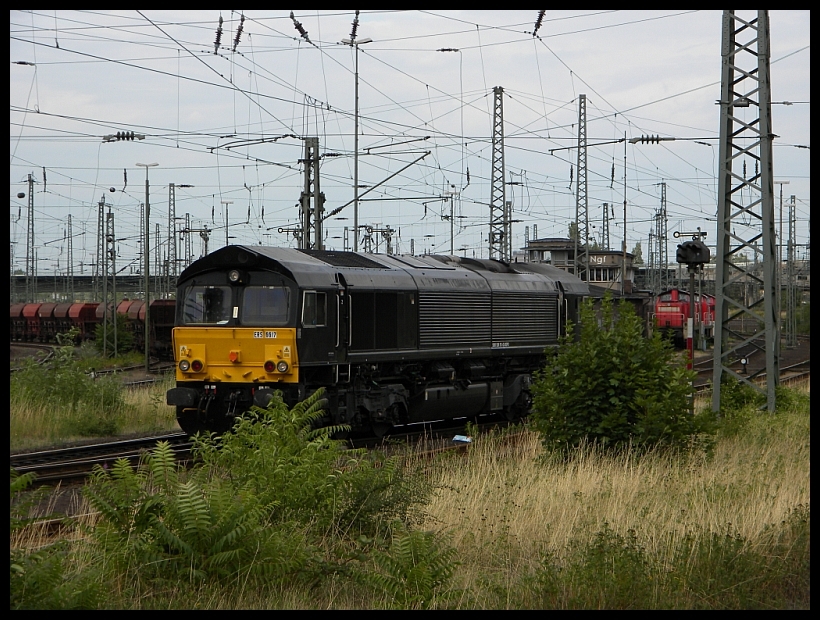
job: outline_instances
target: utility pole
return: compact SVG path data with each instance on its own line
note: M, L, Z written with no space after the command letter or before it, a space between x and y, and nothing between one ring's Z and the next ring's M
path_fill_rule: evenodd
M777 262L775 278L777 295L776 302L778 325L782 326L781 316L783 304L783 277L784 273L783 254L783 246L785 237L783 223L783 185L791 183L787 180L775 180L774 183L780 185L779 208L779 225L775 233L777 252ZM782 335L782 330L777 331Z
M169 293L172 289L172 284L176 277L177 249L176 221L175 212L175 190L176 188L174 183L169 183L169 190L168 225L168 270L166 286Z
M589 230L587 180L587 143L586 120L586 94L580 94L578 105L578 132L576 176L576 209L575 213L576 233L574 244L574 254L575 262L574 275L585 281L589 281Z
M608 203L603 203L603 211L602 234L602 249L609 251L610 249L610 238L609 215L609 211L610 207Z
M93 272L93 300L100 300L102 293L102 280L105 276L105 272L102 267L105 260L106 243L105 238L106 227L105 220L105 193L98 204L98 216L96 246L96 257Z
M103 263L102 268L103 279L102 284L103 320L103 355L108 357L108 334L110 329L113 333L113 351L115 358L118 354L117 331L116 263L116 244L114 220L114 215L109 205L109 210L106 216L104 238L105 245L102 258ZM109 280L111 285L109 289Z
M454 255L454 197L457 193L454 186L451 184L451 189L445 192L447 198L449 198L450 208L450 212L449 216L442 216L442 219L449 219L450 227L450 255Z
M183 231L180 231L180 235L185 237L183 245L184 249L184 268L187 268L192 262L193 253L190 232L191 224L190 213L185 213L185 227Z
M145 190L145 216L144 245L143 249L144 259L145 307L144 333L145 345L145 371L149 373L150 333L149 315L150 307L150 213L149 190L149 180L148 173L150 167L154 167L159 165L158 163L142 164L137 162L137 166L144 167L146 171Z
M657 231L658 263L660 267L659 278L659 291L667 290L668 286L668 227L667 204L667 186L665 181L660 182L661 194L661 200L660 209L657 220Z
M169 187L168 229L168 263L166 287L169 293L174 290L177 276L180 270L178 264L180 260L178 257L178 233L176 224L175 197L176 188L192 188L192 185L184 184L176 185L170 182ZM183 264L187 267L190 255L188 252L182 260ZM189 228L189 222L186 221L186 228ZM180 233L179 238L183 237Z
M717 412L720 408L721 382L725 373L766 395L768 412L774 413L776 402L775 389L779 382L779 314L777 288L777 256L774 214L770 72L770 43L768 11L762 10L742 19L732 10L723 11L722 30L722 77L721 81L716 276L716 313L712 409ZM747 356L749 344L765 355L765 366L750 375L737 373L731 366L736 359ZM764 289L762 298L749 302L734 284L744 277L749 277ZM762 259L762 278L756 273L750 273L748 263L740 262L741 250L751 247L756 259L759 251ZM750 320L752 332L739 333L735 319ZM753 379L766 372L766 389L762 389ZM747 160L755 164L753 177L744 172ZM745 115L736 115L735 108L749 108ZM762 301L763 318L759 313ZM744 174L738 167L743 163Z
M358 25L358 9L352 25L351 35L349 39L342 39L342 43L350 46L355 49L355 67L354 71L355 81L355 110L354 133L354 239L354 252L358 251L358 213L359 197L358 192L359 188L358 175L358 130L359 106L358 54L360 45L373 42L371 38L365 38L357 41L356 37Z
M507 224L505 216L506 204L505 183L503 113L503 87L496 86L493 90L494 98L494 105L492 142L490 214L489 247L489 258L508 261L505 250L507 246L505 235Z
M623 231L624 235L623 240L623 248L621 281L622 285L622 295L626 296L626 285L627 245L627 150L626 131L624 137L624 188L623 211Z
M787 280L786 293L787 299L786 322L786 347L793 348L797 346L796 312L797 308L796 300L797 294L795 274L796 223L795 218L796 197L792 194L788 208L788 228L789 232L787 246Z
M162 269L162 252L160 251L161 245L161 228L158 222L155 225L155 247L154 256L155 260L154 271L154 285L153 289L158 298L163 298L164 291L162 287L163 286L163 282L167 277L167 270L165 274L166 278L163 278Z

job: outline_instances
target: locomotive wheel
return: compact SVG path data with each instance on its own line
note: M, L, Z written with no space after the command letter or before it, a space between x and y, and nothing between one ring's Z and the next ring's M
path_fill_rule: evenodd
M504 408L503 412L506 419L511 422L516 421L528 415L531 405L531 398L527 392L522 391L517 400L509 407Z

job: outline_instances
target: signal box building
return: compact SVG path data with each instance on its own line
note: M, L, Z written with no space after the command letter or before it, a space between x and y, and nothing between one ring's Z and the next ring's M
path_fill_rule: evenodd
M527 262L538 263L547 263L570 273L575 273L575 253L574 240L567 238L545 238L529 240L524 250ZM623 252L611 250L595 250L591 249L589 253L589 285L605 291L611 291L615 294L621 295L622 290L621 273L623 269L624 257ZM625 291L626 295L632 294L634 289L634 271L633 266L634 254L626 252L626 266Z

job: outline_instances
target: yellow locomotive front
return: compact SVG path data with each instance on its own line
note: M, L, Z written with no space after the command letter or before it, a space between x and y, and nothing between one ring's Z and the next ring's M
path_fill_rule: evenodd
M200 274L186 282L181 281L178 290L176 326L172 335L176 368L176 387L167 392L167 403L177 407L177 418L182 429L192 434L202 430L225 431L232 425L235 416L253 405L267 406L274 389L295 388L299 381L299 362L296 345L295 308L295 295L292 284L278 274L252 274L234 269L226 271Z

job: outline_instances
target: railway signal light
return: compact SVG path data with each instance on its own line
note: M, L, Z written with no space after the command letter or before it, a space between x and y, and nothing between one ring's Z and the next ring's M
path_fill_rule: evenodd
M677 263L684 263L691 266L701 265L710 262L710 251L707 245L699 240L690 240L678 245L676 256Z

